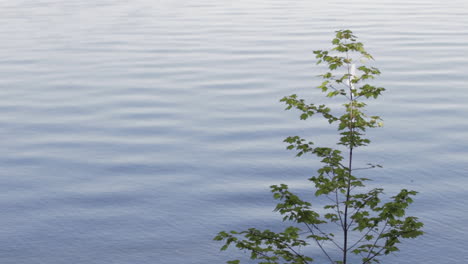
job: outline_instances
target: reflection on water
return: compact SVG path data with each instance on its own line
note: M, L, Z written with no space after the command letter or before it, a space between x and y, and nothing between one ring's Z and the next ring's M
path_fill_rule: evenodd
M293 112L284 112L278 101L282 96L297 92L317 102L323 98L314 88L320 69L315 66L312 50L326 48L334 30L350 27L366 44L384 75L377 81L388 90L380 103L371 105L371 109L384 117L386 127L370 133L375 143L357 156L363 163L371 161L385 165L375 183L385 185L389 193L405 186L420 192L412 212L425 222L427 235L403 245L401 254L387 258L388 263L461 263L468 249L465 206L468 168L466 68L468 10L464 1L355 1L351 3L339 1L234 1L82 1L78 2L50 1L5 1L1 3L0 86L1 183L0 255L1 263L223 263L229 253L218 253L219 244L210 241L218 230L253 226L277 228L282 224L272 211L273 205L268 189L268 185L285 182L300 190L308 188L305 180L318 164L314 161L293 158L281 142L285 136L300 135L324 142L333 137L320 124L299 122Z

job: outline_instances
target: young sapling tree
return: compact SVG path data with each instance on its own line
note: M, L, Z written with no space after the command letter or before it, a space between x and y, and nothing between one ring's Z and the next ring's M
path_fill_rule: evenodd
M319 64L326 64L329 70L321 75L323 82L317 87L329 97L337 97L343 100L341 112L323 105L309 104L294 94L281 99L287 110L294 108L300 112L300 119L307 120L315 115L319 115L337 128L338 136L336 147L321 147L298 136L291 136L283 140L288 144L287 149L296 150L299 157L308 154L318 157L323 165L310 180L314 184L316 196L325 197L328 202L319 210L314 210L312 204L290 191L287 185L283 184L270 186L274 199L279 201L275 209L283 216L283 220L294 223L281 232L253 228L243 231L219 232L214 240L223 241L222 251L233 245L239 249L250 253L249 257L261 264L277 264L281 263L300 264L313 263L313 258L302 253L307 248L315 246L331 264L360 264L380 263L380 258L398 250L402 239L414 238L423 234L421 230L423 224L415 217L406 215L406 209L413 202L412 198L417 192L404 189L392 197L381 200L383 188L369 188L364 184L372 179L359 176L358 172L363 169L372 169L382 166L370 164L363 168L355 168L355 161L352 155L359 149L368 145L370 141L366 136L366 129L382 126L381 117L369 115L365 112L366 100L378 98L385 89L372 85L367 82L381 73L377 68L364 65L362 60L372 60L372 56L365 50L363 45L350 30L339 30L332 42L334 48L326 51L322 50L314 51ZM226 263L235 264L240 260L233 260ZM334 226L335 232L329 232Z

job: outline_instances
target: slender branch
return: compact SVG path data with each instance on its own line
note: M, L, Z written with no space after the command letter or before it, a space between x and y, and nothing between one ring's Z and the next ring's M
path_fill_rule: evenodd
M333 260L326 251L323 247L319 242L317 239L314 239L317 244L322 251L330 261L332 264L336 263ZM307 227L312 234L312 235L316 235L315 234L312 228L307 224L306 225Z
M335 190L336 202L337 210L340 222L342 228L344 228L344 224L341 214L342 214L339 206L340 202L339 199L338 192L339 191Z
M360 170L364 170L373 169L377 167L375 166L370 166L370 167L356 168L353 169L353 171Z
M343 169L347 169L347 167L341 163L339 162L335 163L338 165Z
M267 254L260 251L254 250L256 249L251 249L252 251L253 252L266 258L270 258L271 257L267 255Z
M337 190L336 189L334 190L335 196L335 200L329 197L331 196L327 195L326 196L327 198L336 205L335 209L334 210L337 214L340 221L340 223L338 223L334 222L340 227L343 228L343 222L339 205L339 199ZM337 176L336 175L333 165L332 167L332 171L333 177L332 177L327 173L328 178L332 181L333 181L333 178Z
M290 246L286 244L286 247L299 257L305 264L308 264L309 263L302 255L298 253Z
M370 164L366 164L371 166L368 167L356 168L353 169L353 171L358 170L364 170L376 168L382 168L382 166L377 164L377 165Z
M344 228L344 223L342 218L339 204L340 204L338 193L338 191L339 190L335 189L335 199L338 217L339 217L341 227ZM332 172L334 177L336 177L336 175L335 171L332 166Z
M373 228L374 227L370 228L369 229L357 242L356 242L351 246L349 247L349 251L350 250L356 246L373 230Z
M344 237L343 264L346 264L348 247L347 249L348 237L348 230L349 228L347 223L348 217L348 211L349 205L348 203L350 199L350 184L351 180L350 178L351 174L351 170L353 153L353 149L352 145L351 145L349 153L349 174L347 186L346 199L345 204L344 221L343 226L344 224Z
M380 255L380 254L384 249L385 248L381 248L379 251L374 254L374 256L373 256L370 258L369 258L364 262L362 264L370 263L371 260Z
M348 209L349 205L348 203L350 199L351 178L352 166L353 153L354 141L353 137L354 133L353 118L354 120L353 113L353 104L351 103L350 115L350 119L348 127L350 134L349 156L348 171L348 177L346 195L345 206L344 217L343 230L344 234L343 243L343 264L347 264L348 240L348 226L347 222L348 218ZM353 102L353 93L351 83L351 77L349 77L349 83L350 101ZM350 66L347 62L347 67L348 73L350 76ZM346 54L347 60L349 60L349 54L347 51Z
M369 258L371 255L373 250L376 246L379 240L382 236L382 235L385 231L386 228L388 224L388 219L385 223L384 227L383 227L381 232L379 234L371 248L370 247L369 252L366 258ZM373 257L371 259L375 258L381 252L383 248L379 251L380 252L375 253ZM364 262L366 263L367 262L368 264L368 261Z
M313 228L314 228L322 235L327 238L327 240L331 241L338 249L343 250L343 248L336 243L329 235L324 232L316 225L315 224L311 224ZM305 223L305 224L311 233L314 234L313 229L311 228L309 224Z
M335 200L333 199L328 195L326 195L326 198L332 202L335 203ZM335 208L335 210L336 210L336 209Z

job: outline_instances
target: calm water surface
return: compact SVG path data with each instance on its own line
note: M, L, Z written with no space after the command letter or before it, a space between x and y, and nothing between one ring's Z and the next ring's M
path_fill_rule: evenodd
M383 74L378 84L388 89L379 104L372 104L370 110L385 117L386 127L370 133L375 143L357 155L358 162L382 163L385 169L376 172L374 185L385 185L389 195L402 187L420 191L411 213L425 221L425 236L404 244L401 252L386 259L385 263L463 263L468 255L468 119L468 5L465 0L353 1L262 1L177 0L93 1L0 1L0 211L0 262L6 264L125 263L221 263L234 256L243 256L242 252L219 252L212 238L218 231L256 226L263 228L283 228L278 216L272 212L274 204L267 186L284 182L300 192L308 190L307 180L318 166L316 161L294 158L281 141L288 135L303 135L319 143L330 139L329 131L318 123L299 122L294 112L284 112L277 99L292 93L299 93L315 102L324 102L316 88L318 69L311 51L328 47L334 30L351 28L369 48Z

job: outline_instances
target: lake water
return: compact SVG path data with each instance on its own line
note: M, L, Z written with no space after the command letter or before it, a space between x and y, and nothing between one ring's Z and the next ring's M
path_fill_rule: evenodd
M306 180L319 165L313 159L295 158L282 141L288 135L303 135L319 144L331 138L330 131L320 123L299 121L295 112L285 112L278 99L296 92L317 103L326 101L315 87L320 83L312 50L329 48L335 30L349 28L363 41L383 74L376 83L388 89L380 100L368 109L384 118L386 127L370 132L374 144L357 154L357 163L381 163L385 168L374 173L375 184L384 186L390 195L403 187L420 191L410 212L425 223L426 236L402 244L400 253L385 258L383 263L463 263L468 253L468 3L464 0L321 1L251 0L224 1L214 0L139 0L27 1L0 1L0 111L0 262L6 264L113 263L118 264L149 263L178 264L224 263L228 259L245 256L241 251L218 252L221 244L211 240L219 230L241 229L252 226L275 229L283 227L279 216L272 212L274 205L268 185L286 183L299 192L307 192L311 187Z

